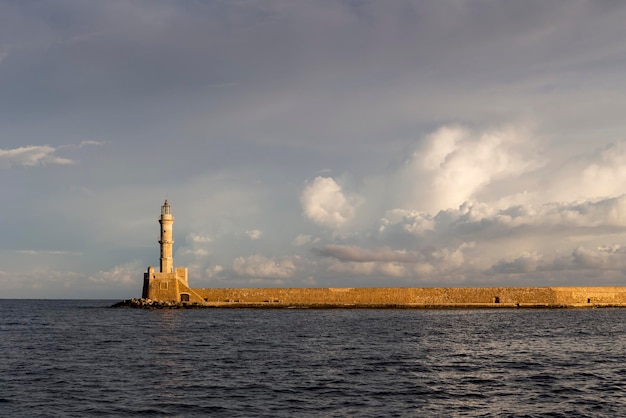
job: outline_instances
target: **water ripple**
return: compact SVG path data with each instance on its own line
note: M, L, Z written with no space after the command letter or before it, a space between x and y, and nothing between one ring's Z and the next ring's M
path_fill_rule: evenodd
M308 416L486 416L626 416L626 362L623 355L626 345L626 310L518 310L480 311L334 310L277 310L143 311L107 309L111 302L77 301L0 301L0 388L0 416L270 416L275 417Z

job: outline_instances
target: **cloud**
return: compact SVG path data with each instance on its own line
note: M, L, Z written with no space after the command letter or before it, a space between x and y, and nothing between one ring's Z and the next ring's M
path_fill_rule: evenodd
M474 248L475 243L461 243L455 248L427 248L411 251L386 248L369 249L354 246L334 245L328 245L314 251L318 254L337 260L329 265L329 270L333 272L355 274L369 276L373 275L409 278L429 277L431 279L443 274L447 274L464 266L465 262L465 252Z
M50 146L44 145L42 146L27 146L10 149L0 149L0 168L10 168L16 166L33 166L51 164L66 165L75 163L72 160L55 155L56 149Z
M211 242L212 240L209 236L205 236L198 234L194 233L190 233L187 237L187 240L192 242L195 243L203 244Z
M390 277L403 278L431 274L434 270L432 266L426 263L421 263L408 267L406 265L387 262L367 262L361 263L347 262L335 262L329 266L328 270L334 273L347 274L358 276L374 276L378 277L383 276Z
M434 234L442 236L463 236L470 235L476 240L492 238L496 235L501 236L506 235L512 238L517 234L527 233L530 229L534 235L549 235L557 231L567 231L568 235L588 234L591 228L599 229L612 227L626 229L626 195L595 201L556 203L552 202L536 207L532 205L518 205L500 209L483 202L465 202L456 209L443 210L435 215L417 211L391 210L381 219L378 231L380 235L409 234L418 237L430 237Z
M262 231L256 229L254 230L246 230L245 232L248 237L252 240L256 240L260 239L263 233Z
M314 241L314 240L313 236L304 234L299 234L292 240L292 245L297 246L302 246Z
M109 284L134 285L140 282L140 278L143 277L143 272L145 268L139 260L133 261L116 266L110 270L104 271L100 271L90 276L89 277L89 281L96 283Z
M594 249L588 249L582 246L575 249L572 254L573 261L576 266L586 269L595 270L615 270L622 271L626 270L626 248L624 248L619 245L613 245L611 246L601 246Z
M193 272L195 273L202 270L202 266L207 258L211 254L210 245L213 240L211 237L196 233L188 233L185 237L184 243L176 250L175 257L176 263L182 263L182 265L187 265L192 272L191 268L193 264Z
M84 147L91 146L100 146L105 145L105 142L93 140L84 140L77 144L73 144L63 145L58 148L80 149Z
M520 274L534 272L536 271L542 266L544 258L542 254L525 252L521 255L513 260L500 260L493 265L488 271L488 273L499 274Z
M342 261L366 262L367 261L385 261L409 263L418 261L422 256L416 252L411 252L404 250L392 250L391 248L369 249L354 246L340 245L327 245L318 249L314 249L315 253L324 256L332 257Z
M70 149L80 149L89 146L101 146L105 145L105 142L101 141L91 140L84 140L77 144L70 144L62 145L58 147L59 149L63 148Z
M514 258L499 259L495 264L484 272L488 275L515 276L531 276L539 274L539 277L545 277L549 275L571 275L570 279L592 272L597 277L610 277L604 273L618 273L618 279L626 268L626 249L619 244L604 245L593 248L578 246L568 255L553 254L549 255L536 252L525 252Z
M84 290L85 284L84 275L71 271L61 271L48 268L35 267L28 270L19 272L0 272L0 283L5 290L13 292L21 298L33 297L33 294L41 298L67 298L69 294L77 290Z
M99 146L104 145L104 142L100 141L92 140L83 140L85 141L81 141L78 146L81 148L85 146Z
M180 249L180 254L183 255L191 256L196 257L204 257L208 255L209 255L209 251L207 249L201 248L185 248L181 250Z
M466 201L477 199L488 186L508 179L512 180L525 173L538 169L543 163L536 155L531 134L525 128L513 127L480 131L473 131L461 126L443 126L425 138L424 142L406 163L391 186L396 194L407 197L399 202L400 206L430 212L456 207Z
M355 214L355 210L342 191L341 187L330 177L322 177L320 176L315 178L313 182L306 186L301 195L300 199L304 214L307 218L320 225L335 228L341 226L354 218Z
M368 184L385 185L392 199L381 199L374 187L351 192L362 197L362 213L389 204L373 229L352 229L343 237L334 236L335 242L312 249L314 253L332 260L326 265L329 272L372 277L394 277L409 280L445 280L460 283L469 277L476 281L513 277L537 278L549 275L568 281L563 272L570 272L573 280L583 280L582 276L572 273L584 269L616 272L624 266L624 251L619 247L597 244L608 234L626 237L626 197L621 179L625 175L626 145L620 141L601 149L554 162L542 155L535 145L537 136L529 134L527 130L514 128L474 131L458 126L445 126L429 135L404 165L384 179L376 179ZM362 222L353 222L351 226L368 225ZM568 196L570 200L549 199Z
M206 275L209 279L218 277L224 270L223 266L219 265L214 265L205 269L205 273Z
M245 276L257 278L280 279L287 279L293 277L296 271L296 267L295 263L298 258L292 257L270 258L259 255L254 255L247 257L239 257L234 260L232 266L233 272L241 276Z
M581 191L588 197L605 197L623 193L626 191L626 142L622 141L610 144L602 150L596 160L587 165L582 172L581 182L577 184Z

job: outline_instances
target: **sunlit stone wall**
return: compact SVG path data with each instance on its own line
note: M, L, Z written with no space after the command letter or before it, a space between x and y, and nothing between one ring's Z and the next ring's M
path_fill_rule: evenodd
M193 289L201 298L210 303L290 303L294 304L389 305L449 305L458 304L557 305L612 304L626 304L626 287L549 287L519 288L501 287L499 288L233 288L211 289Z

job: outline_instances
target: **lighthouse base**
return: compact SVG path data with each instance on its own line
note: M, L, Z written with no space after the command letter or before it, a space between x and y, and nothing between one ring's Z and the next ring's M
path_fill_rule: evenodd
M143 285L142 298L161 301L182 302L203 302L203 300L193 289L189 288L188 281L188 268L176 267L173 272L167 273L155 272L151 265L144 275L144 281Z

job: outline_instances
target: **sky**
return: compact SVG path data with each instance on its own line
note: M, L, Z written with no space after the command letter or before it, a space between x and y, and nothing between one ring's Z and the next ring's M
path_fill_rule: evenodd
M188 267L191 287L459 287L492 286L626 286L626 3L618 1L302 0L63 0L39 1L0 0L0 298L83 298L106 299L140 297L145 268L159 265L159 208L167 198L174 214L174 264Z

